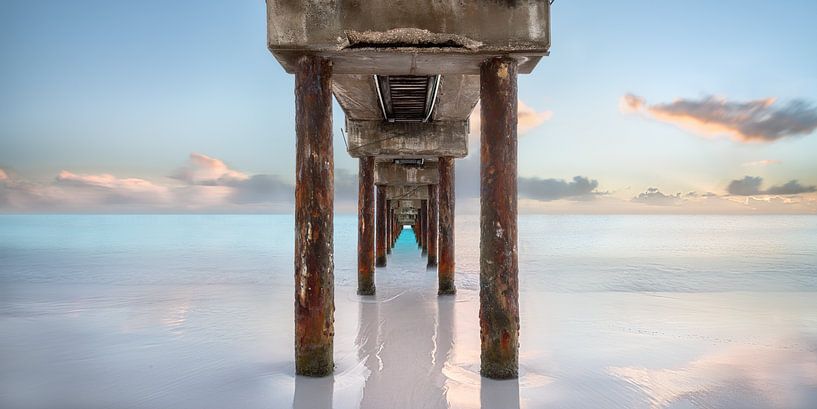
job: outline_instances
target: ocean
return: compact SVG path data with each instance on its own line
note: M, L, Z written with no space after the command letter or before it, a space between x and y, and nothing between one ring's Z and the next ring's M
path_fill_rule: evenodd
M520 343L520 379L511 382L480 379L478 310L479 216L456 215L456 297L436 296L436 272L427 269L410 230L403 231L386 268L376 270L376 297L356 296L356 215L335 215L336 369L333 377L314 379L293 376L293 219L291 215L0 215L0 408L273 408L488 407L803 408L817 407L817 216L522 215L519 219Z

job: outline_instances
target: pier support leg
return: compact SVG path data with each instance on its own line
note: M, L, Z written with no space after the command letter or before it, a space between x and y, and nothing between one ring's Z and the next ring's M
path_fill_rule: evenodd
M517 62L508 58L493 58L482 63L480 77L481 119L481 160L480 177L481 181L480 297L481 374L486 377L497 379L518 378L518 345L519 323L518 290L517 223Z
M439 219L438 244L439 261L438 268L438 294L443 295L456 293L454 278L455 274L454 241L454 217L455 207L454 184L454 159L450 157L440 157L438 165L439 169L438 202L438 215Z
M428 235L427 233L428 242L427 246L428 250L428 255L427 268L435 268L437 265L438 230L438 210L439 206L437 194L438 190L438 185L428 185L428 204Z
M375 267L375 259L374 255L375 241L374 208L375 203L374 192L374 157L361 157L359 161L359 174L358 179L359 183L358 212L358 295L373 295L375 291L375 281L374 277Z
M428 235L428 201L423 199L421 206L421 228L422 232L421 241L421 253L423 256L427 255Z
M378 267L386 267L386 255L387 235L386 231L387 227L387 216L386 186L377 184L376 189L377 194L376 201L376 260L375 265Z
M393 239L393 229L392 216L393 212L391 208L391 200L387 200L386 203L387 212L386 215L386 253L391 255L391 251Z
M332 72L331 61L317 56L304 56L299 59L295 75L296 113L296 165L295 204L295 365L297 374L309 376L325 376L333 373L334 297L333 266L333 233L334 171L332 136L331 76Z

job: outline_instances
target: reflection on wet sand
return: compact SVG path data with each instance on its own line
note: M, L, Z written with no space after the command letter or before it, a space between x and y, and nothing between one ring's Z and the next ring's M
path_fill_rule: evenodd
M703 403L710 407L739 409L746 408L784 408L807 407L810 395L813 400L817 383L817 356L814 344L807 350L785 349L791 342L781 342L779 347L748 346L744 345L728 347L714 353L695 360L679 368L614 367L609 369L610 373L634 385L648 397L651 407L664 409L680 402Z

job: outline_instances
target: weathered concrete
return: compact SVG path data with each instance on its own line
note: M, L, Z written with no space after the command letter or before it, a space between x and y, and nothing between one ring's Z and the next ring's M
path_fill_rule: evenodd
M411 165L403 165L390 162L377 162L375 168L375 184L411 186L435 184L439 182L439 175L436 162L426 162L419 166Z
M550 44L549 3L544 0L441 2L433 0L419 0L402 3L363 0L352 2L269 0L267 4L268 20L268 47L288 72L294 71L294 57L297 53L312 52L331 58L335 62L337 74L371 74L410 73L414 75L443 73L478 74L480 61L493 55L507 55L518 59L523 73L532 70L539 58L547 54Z
M384 186L386 189L386 195L389 200L428 200L428 193L425 186Z
M440 182L438 186L439 220L438 245L439 258L438 271L438 295L456 294L455 282L454 231L455 198L454 191L454 159L450 157L441 157L439 162Z
M376 261L375 263L376 267L386 267L386 227L387 201L386 186L382 185L376 186L376 207L377 205L376 214Z
M374 157L359 158L359 171L358 180L359 184L358 207L358 295L373 295L375 291L375 259L374 255L375 239L375 228L374 165Z
M515 60L506 58L493 58L483 63L481 77L481 157L480 283L481 375L497 379L517 378L518 374L518 345L519 323L518 287L517 224L517 64Z
M468 153L468 137L469 127L468 120L440 122L407 122L389 123L381 120L367 121L352 120L347 118L346 127L348 141L348 151L351 156L358 158L364 156L394 156L399 157L412 156L440 156L465 157Z
M334 370L333 356L334 312L333 247L334 164L333 160L331 86L332 65L329 60L313 56L303 56L298 59L295 80L296 108L296 132L295 243L295 365L297 374L309 376L327 376Z
M438 226L438 185L428 185L428 192L429 196L428 205L428 220L427 224L428 228L427 241L427 251L428 253L427 268L435 268L437 264Z
M333 92L341 108L349 119L367 121L382 121L384 117L381 109L373 76L368 74L333 75ZM479 75L448 74L441 76L437 97L431 120L436 122L461 121L468 119L479 98Z

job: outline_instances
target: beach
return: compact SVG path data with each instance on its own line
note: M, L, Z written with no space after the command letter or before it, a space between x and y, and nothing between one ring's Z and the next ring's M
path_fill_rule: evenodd
M294 376L293 349L292 216L209 216L0 216L0 407L17 408L271 408L550 408L812 408L817 400L817 216L520 216L520 378L512 381L494 381L479 377L478 223L475 216L457 216L457 296L437 297L435 272L427 269L409 229L402 234L385 267L377 270L377 296L356 296L356 217L338 214L335 220L335 374L322 379Z

